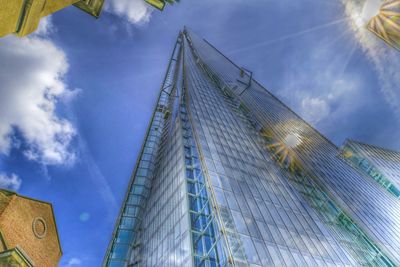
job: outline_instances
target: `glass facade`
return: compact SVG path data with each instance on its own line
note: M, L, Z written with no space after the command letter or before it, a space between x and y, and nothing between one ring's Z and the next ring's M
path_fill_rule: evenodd
M149 171L140 175L144 152L139 159L104 262L104 266L343 266L398 266L400 262L400 204L398 199L383 193L379 185L367 179L338 155L339 149L294 113L253 79L250 72L237 66L206 41L186 28L179 36L171 59L155 113L144 146L145 150L155 122L160 131L151 150L154 157L146 167ZM139 195L140 207L136 211L129 229L130 237L123 243L119 235L123 228L131 195ZM146 181L145 192L133 193L142 188L141 181ZM127 244L122 254L117 249L120 243ZM157 111L161 104L163 108L158 121Z
M377 182L379 185L396 198L400 198L400 153L393 151L351 140L347 140L344 144L341 150L341 154L346 161L352 166Z

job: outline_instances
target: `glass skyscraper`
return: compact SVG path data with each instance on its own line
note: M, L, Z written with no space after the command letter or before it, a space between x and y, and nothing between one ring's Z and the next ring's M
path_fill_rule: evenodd
M102 266L250 266L400 266L400 202L397 197L384 191L381 185L349 164L341 154L341 150L303 120L253 79L251 72L236 65L205 40L199 37L187 28L178 37L173 51L140 155L138 159Z

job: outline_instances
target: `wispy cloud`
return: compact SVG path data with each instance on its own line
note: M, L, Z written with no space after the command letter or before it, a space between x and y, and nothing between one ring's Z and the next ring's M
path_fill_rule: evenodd
M303 118L307 121L313 124L317 123L328 116L330 113L330 107L328 103L325 99L317 97L313 97L307 96L301 102L301 108L303 111Z
M16 131L22 134L22 151L27 158L46 165L59 164L70 164L74 162L75 156L70 148L70 144L76 133L74 127L69 121L58 116L56 112L58 100L65 95L71 95L63 79L68 69L67 57L62 50L55 46L55 44L45 37L53 28L49 19L42 23L38 32L30 37L22 38L11 36L1 39L0 60L2 67L0 74L0 153L8 154L21 140L16 140Z
M0 173L0 188L10 189L16 191L18 191L22 183L22 180L15 174L7 175L3 173Z
M348 75L345 71L354 51L355 43L348 43L343 49L342 53L333 53L332 49L342 37L348 35L348 31L338 38L332 36L330 41L325 40L322 42L312 42L310 49L312 53L305 56L298 54L291 55L288 63L288 67L283 77L282 89L277 93L285 98L288 103L307 121L315 126L319 126L326 118L334 116L336 117L347 116L361 105L362 101L355 103L351 103L355 95L359 95L363 85L362 79L355 75Z
M88 169L90 175L89 179L90 178L96 186L96 190L99 192L99 196L105 200L108 205L104 208L108 211L108 215L111 215L112 211L118 210L119 206L111 189L108 181L101 171L94 159L88 147L86 141L82 138L78 139L80 155L80 160ZM112 220L110 217L107 219Z
M79 258L73 257L74 258L70 258L68 261L64 266L64 267L68 267L79 266L83 263L82 262Z
M142 0L111 0L106 3L105 10L115 14L122 17L128 21L133 24L140 25L149 22L153 8L147 4Z
M268 45L285 41L294 38L301 36L326 28L339 24L343 23L348 19L340 19L336 20L320 25L319 25L303 30L283 36L270 40L253 44L234 50L228 52L227 55L230 55L238 53L242 53L248 51L250 51L256 48L264 47Z
M56 31L56 29L53 23L51 14L41 19L39 25L37 29L32 35L35 36L40 36L44 37L48 36Z

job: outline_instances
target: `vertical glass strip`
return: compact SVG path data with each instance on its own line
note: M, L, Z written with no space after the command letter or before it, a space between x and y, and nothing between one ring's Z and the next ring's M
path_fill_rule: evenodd
M221 235L221 247L223 243L226 248L227 258L223 263L217 266L240 266L244 267L249 266L248 260L245 254L245 245L241 239L236 228L233 218L230 212L227 208L220 205L216 199L215 192L212 183L212 179L210 179L207 168L204 174L204 186L207 186L207 178L210 182L208 186L210 190L209 199L212 205L215 217L215 222L219 227ZM200 86L206 86L201 80L201 77L197 76L202 72L197 70L199 67L198 63L200 59L196 53L195 50L191 49L191 39L186 35L185 52L185 62L191 74L188 73L186 77L189 81L189 75L193 75L197 77L189 82L191 82L191 90L196 90ZM203 161L207 161L207 157L202 154L203 147L199 145L198 153ZM187 103L189 118L191 118L190 108L190 102L194 100L188 98ZM194 131L193 136L194 140L199 144L198 138ZM209 165L203 162L204 167Z
M168 106L172 94L175 83L178 63L181 46L181 37L179 36L175 45L167 70L152 119L149 127L137 162L119 215L116 224L103 264L104 267L126 267L131 261L131 252L141 244L135 242L136 237L139 230L142 218L142 214L151 188L153 176L156 166L158 152L162 136L163 129L169 117L170 113ZM139 264L134 258L132 265Z
M203 159L198 141L195 135L190 110L190 100L187 86L188 80L186 72L186 67L189 69L195 67L190 64L190 56L188 46L188 40L185 38L185 44L184 55L185 61L183 89L181 99L181 110L180 114L185 150L186 176L191 228L191 232L194 262L194 266L216 266L232 266L232 262L226 250L227 249L224 235L226 234L219 223L217 217L216 202L212 194L212 190L208 181L207 174L203 169L205 165Z
M182 128L184 143L186 169L187 191L189 206L194 264L195 267L206 266L226 266L227 262L221 244L221 234L218 230L208 194L205 178L196 144L192 131L188 113L187 113L185 100L186 94L184 93L182 97L182 101L180 111L180 116L182 124Z

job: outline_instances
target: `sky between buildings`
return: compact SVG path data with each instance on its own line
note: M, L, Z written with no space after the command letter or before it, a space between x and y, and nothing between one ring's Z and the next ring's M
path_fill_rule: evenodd
M400 151L400 54L355 23L359 8L355 1L325 0L209 0L199 1L185 0L160 12L148 7L140 0L110 0L98 21L72 6L43 21L38 33L22 39L10 36L0 40L0 185L17 190L21 194L51 202L54 207L64 254L60 266L100 266L138 153L148 124L176 37L184 25L191 27L196 33L208 40L239 65L253 71L255 78L290 107L336 144L340 146L346 137Z

